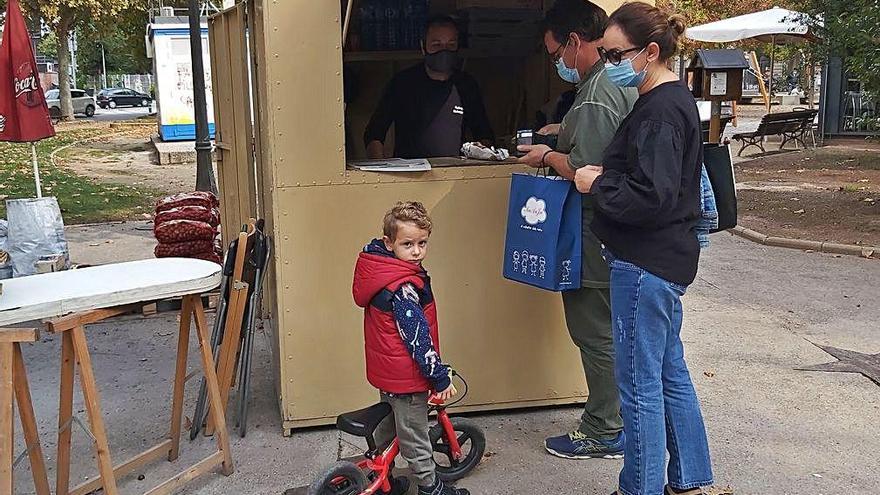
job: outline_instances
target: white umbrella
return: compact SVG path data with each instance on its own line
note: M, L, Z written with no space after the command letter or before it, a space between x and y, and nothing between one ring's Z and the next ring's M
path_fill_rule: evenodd
M808 17L804 13L777 7L768 10L747 14L688 28L685 34L688 38L698 41L723 43L751 39L771 43L771 66L768 84L768 92L772 92L773 71L775 63L775 44L780 43L804 43L817 39L805 22Z
M755 39L765 42L793 43L808 41L815 39L810 30L808 25L804 23L806 14L778 7L767 10L747 14L688 28L685 33L687 37L694 40L708 42L730 42L748 39Z

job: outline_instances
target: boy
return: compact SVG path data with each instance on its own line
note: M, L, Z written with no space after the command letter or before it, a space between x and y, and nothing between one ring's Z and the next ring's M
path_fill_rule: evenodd
M355 268L353 291L355 302L365 309L364 325L367 377L369 382L380 391L381 401L391 404L393 412L376 430L376 440L379 445L387 443L396 433L400 443L400 451L418 482L420 495L469 495L469 491L446 486L436 475L428 423L428 400L432 390L441 400L447 400L458 393L451 382L449 367L440 361L436 311L428 275L421 263L425 258L433 224L425 208L420 202L403 202L395 205L383 218L383 239L374 239L360 254ZM404 495L410 486L407 478L392 479L391 495Z

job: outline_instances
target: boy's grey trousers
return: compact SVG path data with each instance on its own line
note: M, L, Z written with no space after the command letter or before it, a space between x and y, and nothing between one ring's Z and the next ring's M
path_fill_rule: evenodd
M432 486L435 482L435 463L429 435L428 410L428 392L405 394L388 394L384 392L380 392L381 401L391 404L393 414L387 417L376 429L375 438L377 445L383 445L389 443L396 433L399 442L401 455L408 463L414 477L420 486Z

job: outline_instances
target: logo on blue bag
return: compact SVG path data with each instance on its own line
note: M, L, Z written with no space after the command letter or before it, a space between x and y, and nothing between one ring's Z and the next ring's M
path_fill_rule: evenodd
M521 215L528 224L533 226L545 222L547 218L546 205L545 201L532 196L526 202L521 211Z

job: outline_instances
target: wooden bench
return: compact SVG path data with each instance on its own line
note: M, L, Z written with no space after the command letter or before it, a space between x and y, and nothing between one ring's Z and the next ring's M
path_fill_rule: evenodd
M799 142L806 149L805 137L812 129L814 120L818 112L817 110L798 110L794 111L764 115L757 129L752 132L734 134L733 139L741 142L742 146L738 153L740 157L743 151L750 146L755 146L766 152L763 145L764 136L782 135L782 141L779 147L780 151L789 141Z

